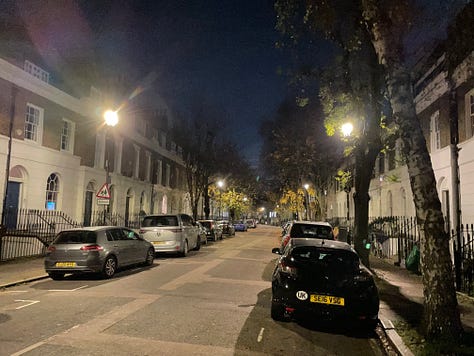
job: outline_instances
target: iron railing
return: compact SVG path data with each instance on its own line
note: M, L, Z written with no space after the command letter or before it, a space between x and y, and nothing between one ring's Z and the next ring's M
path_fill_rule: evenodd
M0 229L0 261L4 261L22 257L37 256L44 256L47 248L58 232L72 228L87 226L109 225L114 226L124 226L138 230L143 215L137 214L131 215L127 218L119 214L102 211L94 211L81 222L77 222L62 212L50 210L22 209L14 210L10 209L5 211L3 219L4 223Z

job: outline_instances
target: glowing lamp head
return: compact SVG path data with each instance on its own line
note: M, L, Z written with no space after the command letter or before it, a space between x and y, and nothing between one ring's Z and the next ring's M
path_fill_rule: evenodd
M108 110L104 112L104 118L106 125L110 126L114 127L113 126L117 125L118 121L118 115L116 111L110 110Z

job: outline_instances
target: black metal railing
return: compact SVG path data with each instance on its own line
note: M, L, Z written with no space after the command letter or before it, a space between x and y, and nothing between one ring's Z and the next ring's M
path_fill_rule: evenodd
M29 209L10 209L5 211L4 216L4 223L1 227L0 232L0 261L10 260L22 257L37 256L44 256L47 248L58 232L68 229L80 227L84 226L83 222L77 222L61 211ZM114 226L124 226L135 229L139 229L143 214L134 214L127 217L121 216L120 214L107 212L103 210L99 210L91 213L84 221L88 221L87 226L109 225Z
M458 230L452 230L451 236L453 241L454 261L456 276L456 289L461 292L465 293L472 296L474 295L474 224L462 224Z

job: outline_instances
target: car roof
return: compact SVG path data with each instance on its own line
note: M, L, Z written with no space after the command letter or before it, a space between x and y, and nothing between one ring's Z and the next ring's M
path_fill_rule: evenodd
M124 228L128 229L127 227L117 226L88 226L90 227L85 227L75 228L63 230L60 232L75 231L98 231L115 228Z
M327 226L332 228L332 227L328 222L322 221L306 221L302 220L304 221L293 221L292 223L293 225L298 224L312 225L323 226Z
M350 251L351 252L356 253L352 246L345 242L333 240L313 238L292 238L289 242L291 245L291 247L308 246L321 247L334 249Z

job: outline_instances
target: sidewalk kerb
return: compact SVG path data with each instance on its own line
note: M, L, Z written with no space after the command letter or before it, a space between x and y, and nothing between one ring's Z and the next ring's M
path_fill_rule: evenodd
M0 285L0 289L8 288L13 286L21 284L35 281L45 279L50 277L47 275L42 275L40 276L39 276L28 278L7 283L3 284Z

